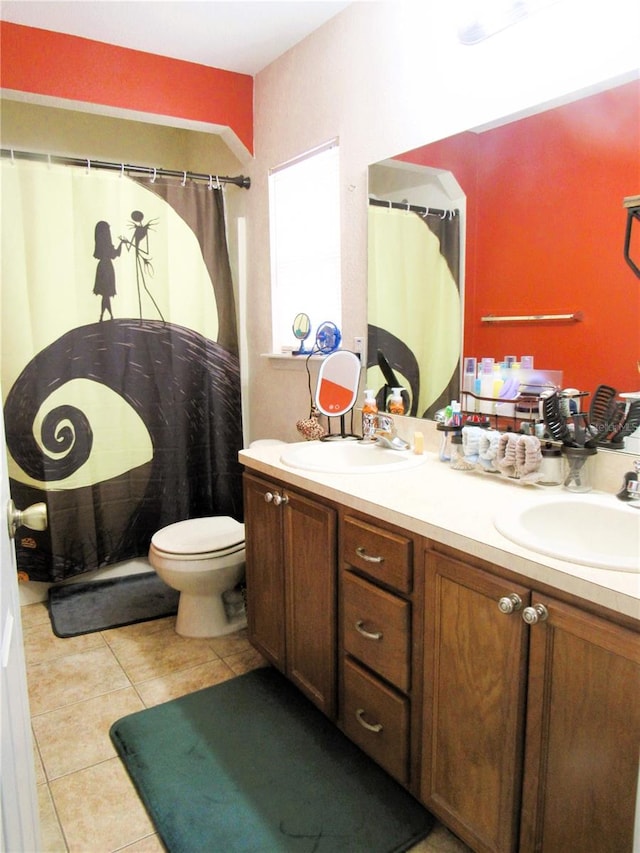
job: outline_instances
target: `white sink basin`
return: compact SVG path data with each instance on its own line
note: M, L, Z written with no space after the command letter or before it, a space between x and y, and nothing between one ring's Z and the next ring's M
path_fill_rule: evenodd
M363 444L359 441L341 440L309 442L303 445L297 444L284 450L280 458L281 462L288 467L320 473L343 473L354 474L398 471L419 466L426 461L427 456L415 454L411 451L398 451L380 447L374 444Z
M527 504L519 504L499 514L494 520L495 526L502 535L514 542L536 552L587 566L617 571L640 572L640 510L619 501L612 495L557 496L535 499Z

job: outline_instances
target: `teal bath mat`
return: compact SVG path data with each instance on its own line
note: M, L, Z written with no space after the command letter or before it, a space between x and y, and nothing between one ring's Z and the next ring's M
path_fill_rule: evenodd
M231 680L123 718L111 727L111 738L169 853L282 853L385 853L404 851L428 835L434 823L432 815L352 743L288 681L273 668L262 668Z

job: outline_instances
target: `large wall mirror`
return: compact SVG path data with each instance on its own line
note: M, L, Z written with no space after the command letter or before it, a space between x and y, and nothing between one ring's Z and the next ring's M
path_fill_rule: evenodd
M459 393L461 356L492 357L499 363L508 355L532 355L537 368L563 371L563 385L593 394L599 384L610 384L620 393L636 392L640 385L640 279L623 257L627 214L623 200L640 192L640 82L637 78L606 82L596 91L569 96L562 102L426 145L369 167L369 334L367 386L382 389L391 377L407 391L407 414L428 417Z

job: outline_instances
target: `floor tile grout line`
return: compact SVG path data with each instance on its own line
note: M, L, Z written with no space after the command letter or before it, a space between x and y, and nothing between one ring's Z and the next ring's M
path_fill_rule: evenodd
M98 699L136 687L130 683L129 685L120 687L104 692L100 692L90 696L53 708L31 714L32 726L34 721L51 714L57 713L63 710L69 710L75 707L94 700Z
M61 836L65 845L65 849L66 853L69 853L70 849L70 845L69 840L59 813L50 785L48 785L49 793L54 811L55 816L57 821Z
M88 648L72 651L71 650L63 653L47 656L41 660L27 660L27 668L38 666L49 665L64 658L76 655L86 654L108 646L103 640L103 645L96 644L96 645ZM25 643L28 638L25 636Z
M57 783L61 780L66 779L76 774L92 770L93 769L116 759L120 760L116 751L114 754L96 761L86 766L74 769L61 774L52 779L47 783L50 789L52 784Z

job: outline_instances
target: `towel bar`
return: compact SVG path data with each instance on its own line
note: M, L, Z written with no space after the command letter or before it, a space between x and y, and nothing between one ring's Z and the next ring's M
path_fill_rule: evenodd
M560 321L568 321L581 322L584 314L580 311L571 313L557 314L504 315L506 316L492 315L486 315L481 317L481 321L487 323L514 322L537 322Z

